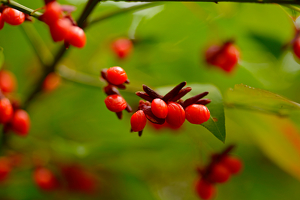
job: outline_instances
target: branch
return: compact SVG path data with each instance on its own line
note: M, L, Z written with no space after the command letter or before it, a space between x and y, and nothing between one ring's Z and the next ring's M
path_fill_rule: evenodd
M39 77L39 79L35 85L35 87L30 93L27 98L24 102L23 107L26 108L28 107L32 99L33 99L42 91L42 87L44 79L48 76L47 75L55 71L55 69L56 65L60 62L61 58L65 55L66 51L66 49L64 45L62 45L59 49L54 58L54 60L48 67L47 65L41 77ZM90 14L95 7L99 2L99 0L89 0L84 9L78 20L78 25L79 27L83 27L83 25L86 19Z
M34 17L38 19L39 19L39 17L43 14L39 12L34 12L34 10L18 3L14 1L10 0L0 0L0 3L4 3L3 4L18 10L24 13Z

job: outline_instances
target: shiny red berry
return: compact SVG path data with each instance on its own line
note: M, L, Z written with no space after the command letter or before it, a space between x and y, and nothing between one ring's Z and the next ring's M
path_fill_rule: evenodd
M300 58L300 37L299 37L294 41L293 46L293 50L295 55L299 58Z
M168 104L168 114L166 118L167 123L172 127L177 128L178 128L184 123L185 119L185 112L183 108L180 104L173 102L172 102Z
M43 190L50 191L56 189L58 186L58 182L56 178L52 172L49 169L45 168L39 168L34 171L33 178L36 184L39 188Z
M0 98L0 123L4 124L5 123L9 122L13 115L13 108L10 101L6 98L2 98L1 100Z
M115 52L118 57L122 59L126 57L131 53L133 46L132 41L128 39L124 38L120 38L122 39L119 39L113 42L112 47L113 51Z
M107 80L111 83L115 85L119 85L124 83L127 79L127 75L124 69L120 67L116 66L114 67L110 67L112 68L107 69Z
M141 110L139 110L133 114L130 121L131 125L131 127L132 131L137 132L142 131L146 125L147 119L143 111Z
M212 182L221 183L227 182L228 181L230 177L230 173L228 169L224 166L221 164L215 164L212 168L208 177L208 180Z
M228 169L231 174L235 174L239 173L242 169L243 168L243 164L242 164L241 160L235 157L229 156L227 156L223 158L220 163L226 168Z
M205 200L211 199L215 194L216 191L214 185L210 183L205 181L204 179L201 179L197 181L195 187L196 192L200 198L204 199Z
M127 106L127 104L124 98L119 95L113 94L115 95L110 95L106 97L105 102L106 106L110 111L115 112L120 112L126 108Z
M0 30L3 29L4 25L4 21L5 22L3 18L3 14L1 12L0 15Z
M62 41L66 38L69 31L72 26L72 25L69 19L65 18L61 19L59 19L54 22L49 26L51 35L54 42Z
M195 124L201 124L207 121L210 117L210 113L207 107L203 105L197 104L193 104L189 106L185 109L185 114L186 118L190 123Z
M80 27L76 26L73 26L69 27L69 30L67 34L65 39L66 43L70 43L69 44L79 48L83 48L84 47L86 43L86 39L85 32Z
M9 160L7 158L3 157L1 158L0 159L0 181L4 181L8 176L11 170L11 166Z
M60 76L53 72L53 73L48 74L46 78L44 79L43 86L43 90L49 92L55 89L60 85L61 81L61 80Z
M63 14L62 11L61 7L59 3L55 1L54 1L47 4L46 4L45 8L45 12L43 14L40 19L50 26L51 25L57 21L57 20L61 18L62 14Z
M14 112L11 122L12 127L13 131L17 133L19 135L24 136L28 134L30 127L30 118L27 112L24 110L19 109Z
M11 25L18 25L22 24L25 20L25 14L20 11L17 10L12 8L5 8L2 13L3 14L3 18L5 22Z
M151 110L154 115L159 118L166 118L168 114L168 105L161 99L157 98L153 100L151 104Z
M13 92L16 88L16 79L13 73L10 72L6 70L1 70L0 73L0 88L2 92L7 93Z

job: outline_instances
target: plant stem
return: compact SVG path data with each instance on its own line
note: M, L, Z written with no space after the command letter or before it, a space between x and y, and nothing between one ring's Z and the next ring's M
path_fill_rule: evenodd
M300 8L292 5L287 4L283 4L281 5L296 11L299 12L300 12Z
M96 17L91 19L92 20L87 21L87 22L86 26L89 27L94 24L107 19L117 16L121 14L122 14L139 10L149 7L152 7L163 4L163 2L157 2L153 3L150 3L139 5L134 6L122 9L109 13L105 15Z
M26 108L28 107L31 101L32 100L42 91L42 87L44 79L48 76L47 75L55 71L55 69L56 65L60 62L61 58L65 55L66 51L66 49L64 45L62 45L59 49L55 56L53 61L50 65L46 66L45 66L43 74L39 78L36 83L35 86L35 88L29 93L28 97L24 101L23 107ZM100 0L89 0L84 9L78 20L78 25L79 27L83 27L83 25L87 17L88 17L99 1Z
M53 62L53 56L41 37L32 24L23 24L20 26L24 33L24 34L32 46L36 54L42 65L46 66Z
M39 12L34 12L34 10L18 3L12 0L0 0L0 3L4 3L3 4L18 10L24 13L34 17L38 19L39 19L39 17L43 14ZM35 13L32 13L33 12Z

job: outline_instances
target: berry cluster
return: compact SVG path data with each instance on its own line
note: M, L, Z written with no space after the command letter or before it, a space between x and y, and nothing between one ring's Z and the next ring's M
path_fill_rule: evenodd
M232 41L227 41L229 42L226 42L221 46L214 45L209 47L206 51L205 53L205 57L206 61L208 64L216 66L228 73L232 72L237 63L239 59L239 52L237 48L235 46Z
M25 14L22 12L12 8L2 5L1 7L0 5L0 31L4 26L5 22L11 25L18 25L22 24L25 20Z
M47 191L51 191L62 188L65 188L72 192L79 192L87 194L91 194L95 192L97 187L97 181L94 176L81 166L74 164L70 165L62 166L60 170L60 176L53 173L49 168L43 167L38 167L34 170L33 175L33 179L36 185L42 190Z
M212 159L209 165L201 169L199 167L198 172L201 176L197 181L195 187L196 192L200 198L205 199L211 199L214 195L216 191L214 184L219 183L224 183L228 181L231 175L232 175L236 174L240 172L242 168L242 164L241 160L228 154L233 148L235 146L230 146L221 153L212 155Z
M101 77L109 84L105 87L104 88L104 92L108 95L105 100L106 107L111 111L116 113L119 119L123 118L122 117L122 111L125 110L129 112L133 111L132 110L128 103L125 100L121 95L118 90L118 88L120 89L124 89L126 88L125 83L129 83L125 70L120 67L116 66L108 69L103 69L101 72Z
M85 46L86 42L86 37L84 32L81 28L77 26L75 21L74 21L69 13L65 15L63 11L66 10L59 3L55 1L52 1L47 3L45 7L45 11L41 17L40 16L40 20L46 23L49 27L52 38L54 42L64 41L67 48L70 45L72 45L79 48L83 48Z
M185 100L180 99L193 89L190 87L184 87L187 82L183 82L176 86L169 92L164 96L157 93L146 85L143 85L144 92L136 92L136 95L142 98L147 101L140 100L139 104L138 111L133 114L131 118L131 131L138 132L140 137L143 130L146 125L147 119L151 122L157 124L164 124L166 121L172 128L177 128L181 127L186 118L191 124L201 124L207 121L210 117L210 113L208 109L205 105L211 102L209 99L201 99L208 94L208 92L204 92Z
M127 57L131 52L133 47L132 41L126 38L120 38L116 40L112 43L112 49L114 52L118 57L118 58L123 59Z
M15 78L11 72L5 70L1 70L0 73L0 124L4 124L4 131L6 132L10 130L14 131L17 134L23 136L27 135L29 131L30 125L30 119L28 113L24 110L20 109L18 104L17 103L13 103L13 105L11 102L4 94L10 93L14 91L16 87L16 82Z

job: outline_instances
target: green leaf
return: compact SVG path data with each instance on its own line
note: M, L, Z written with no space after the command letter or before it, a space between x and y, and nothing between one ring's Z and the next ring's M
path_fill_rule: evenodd
M0 47L0 70L2 67L4 62L4 58L3 49L4 48Z
M287 116L292 112L290 111L300 110L300 104L296 103L277 94L261 89L254 88L243 84L235 85L234 89L230 89L227 93L226 102L227 106L236 108L240 108L249 110L253 110L266 113L273 114L281 116Z
M219 90L216 86L209 84L187 84L188 87L192 87L192 91L186 95L183 99L186 99L192 96L196 95L205 91L207 91L210 93L204 98L209 98L211 101L211 103L207 105L207 106L210 111L211 116L209 120L201 125L203 126L207 129L216 137L220 140L220 141L225 142L226 137L225 122L224 108L222 95L221 94ZM173 87L162 87L164 88L159 88L158 91L160 94L164 95Z

